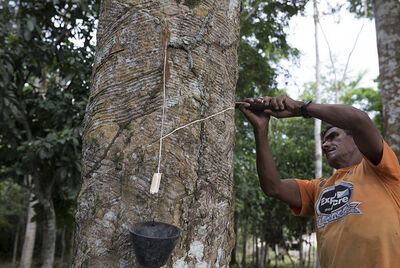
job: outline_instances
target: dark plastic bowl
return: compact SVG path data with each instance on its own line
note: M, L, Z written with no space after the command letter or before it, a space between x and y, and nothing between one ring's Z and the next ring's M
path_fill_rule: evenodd
M167 223L150 221L148 222L144 222L134 223L130 231L132 237L134 250L135 250L136 256L139 263L144 266L153 268L160 267L166 264L171 254L174 249L181 234L182 229L176 226Z

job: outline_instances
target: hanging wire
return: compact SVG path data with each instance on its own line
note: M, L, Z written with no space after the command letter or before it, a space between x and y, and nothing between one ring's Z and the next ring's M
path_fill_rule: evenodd
M161 160L162 152L162 145L163 141L162 136L163 138L164 124L165 115L166 105L166 74L167 58L168 38L168 34L166 37L164 51L164 57L163 76L163 104L162 115L160 139L159 146L159 151L158 164L157 173L160 173Z
M175 132L188 126L205 120L209 119L225 112L229 110L233 110L234 108L235 107L230 107L211 115L205 118L201 119L195 120L189 123L177 128L173 130L169 133L164 136L161 137L160 140L161 141L167 137L171 135Z
M159 144L159 149L158 162L157 173L160 173L161 161L162 155L162 151L163 139L171 135L175 132L188 126L205 120L209 119L225 112L229 110L233 110L234 108L235 107L230 107L211 115L201 119L195 120L189 123L175 129L170 132L164 136L164 126L166 107L166 76L167 58L168 38L168 34L165 41L164 54L163 75L163 104L162 111L161 126Z

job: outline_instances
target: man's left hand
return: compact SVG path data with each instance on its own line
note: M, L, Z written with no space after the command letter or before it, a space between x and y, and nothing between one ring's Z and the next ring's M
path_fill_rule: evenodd
M303 102L299 101L296 101L284 94L280 95L275 97L265 96L264 99L264 104L266 108L264 112L277 118L285 118L298 116L302 115L300 109Z

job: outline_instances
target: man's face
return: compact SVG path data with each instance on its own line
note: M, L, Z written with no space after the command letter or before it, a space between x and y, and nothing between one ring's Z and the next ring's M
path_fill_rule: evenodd
M323 138L322 143L322 150L325 155L329 165L337 169L350 166L354 158L354 154L358 149L355 143L352 136L347 134L344 130L336 127L331 127L326 133Z

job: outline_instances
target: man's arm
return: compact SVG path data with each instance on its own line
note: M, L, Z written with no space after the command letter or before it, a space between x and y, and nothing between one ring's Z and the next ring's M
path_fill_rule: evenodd
M310 116L317 118L339 128L344 129L351 130L353 134L353 138L358 148L363 155L373 163L378 165L382 157L383 147L382 139L379 132L368 115L364 112L351 106L336 104L324 104L310 103L307 107L307 111ZM279 118L297 116L301 116L300 109L304 102L299 101L294 101L284 94L277 97L264 97L264 104L267 108L265 111L269 114Z
M299 187L294 179L286 179L282 180L279 178L275 163L269 146L268 137L268 128L270 116L262 111L251 111L249 108L250 104L241 104L240 109L244 114L253 126L255 135L256 145L256 156L257 170L261 187L265 194L279 199L291 206L296 207L301 207L301 199ZM262 101L259 99L246 99L248 103L258 102Z
M263 131L264 130L255 129L256 151L256 158L257 170L259 177L260 184L263 191L266 195L277 198L291 206L296 207L302 207L299 187L297 183L294 179L285 179L281 180L278 175L275 163L269 146L268 137L268 129Z

